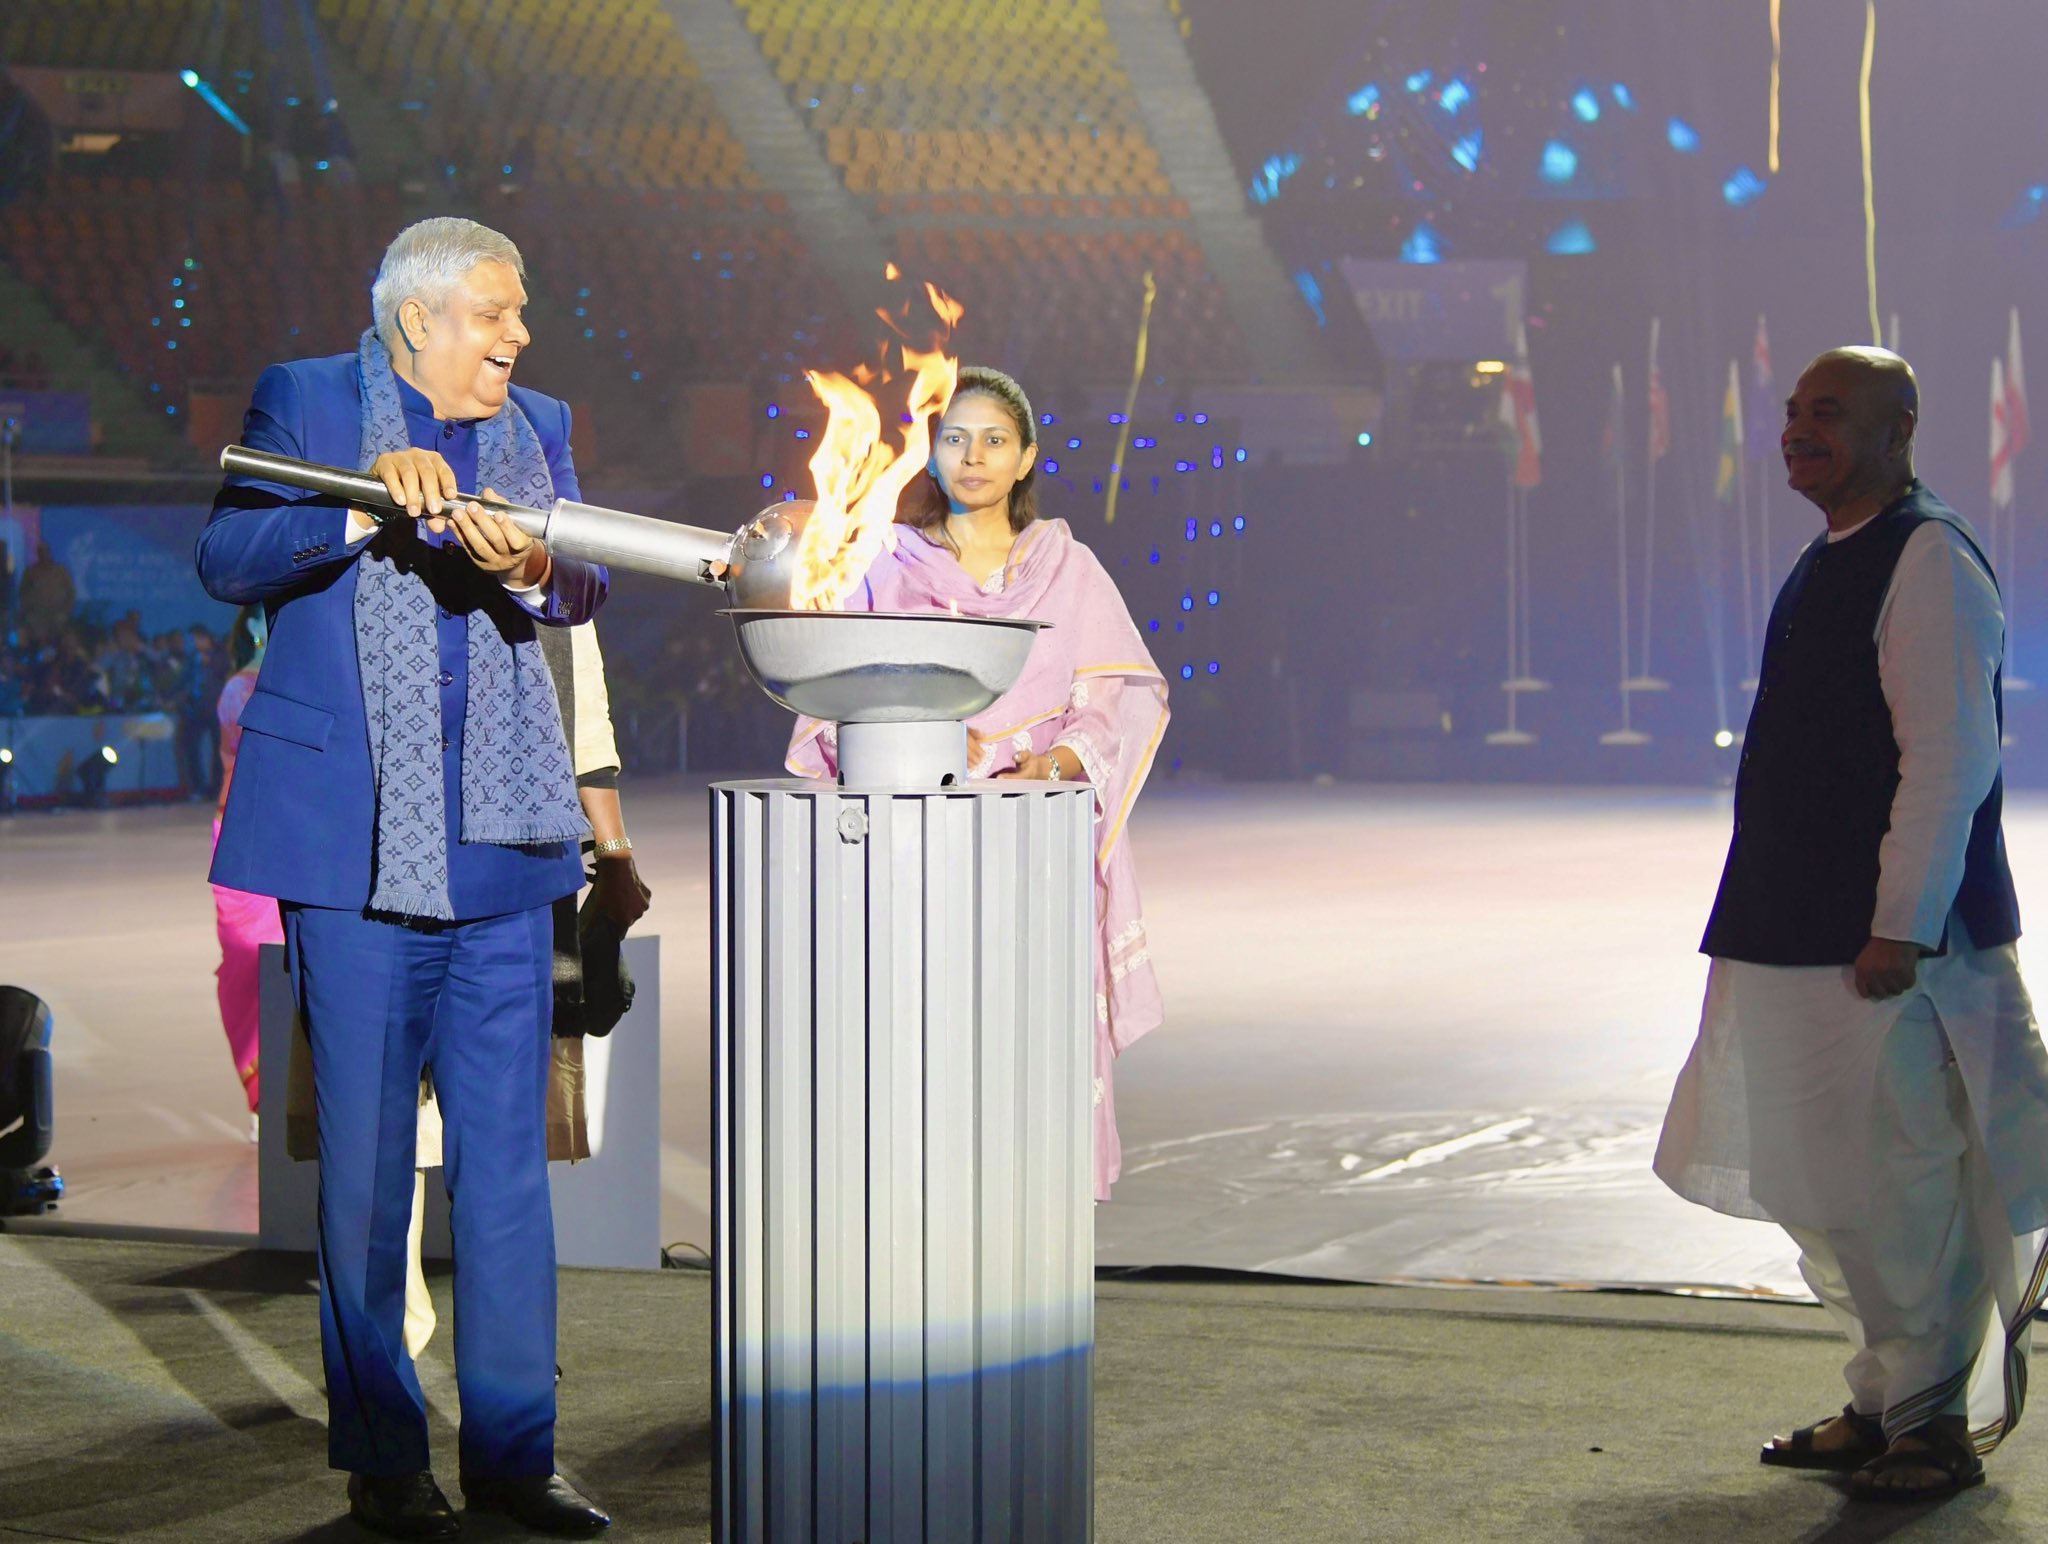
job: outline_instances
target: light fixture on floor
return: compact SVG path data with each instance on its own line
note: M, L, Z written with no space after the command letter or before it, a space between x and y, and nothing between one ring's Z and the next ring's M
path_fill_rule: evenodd
M113 746L103 744L79 762L76 773L79 787L79 803L88 808L105 808L109 802L106 785L109 774L119 761L119 754Z
M53 1208L64 1191L64 1181L54 1168L40 1164L50 1149L53 1133L53 1102L50 1009L40 998L20 987L0 985L0 1216L41 1214Z

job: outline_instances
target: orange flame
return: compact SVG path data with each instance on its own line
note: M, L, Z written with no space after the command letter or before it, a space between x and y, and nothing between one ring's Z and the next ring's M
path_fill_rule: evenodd
M809 465L817 497L798 544L790 603L794 609L838 610L863 580L875 560L895 547L894 521L899 494L929 462L932 417L944 411L958 383L958 360L943 353L944 336L930 351L901 346L902 364L910 379L901 445L893 448L883 439L880 407L863 386L876 380L876 373L862 364L851 377L835 372L806 371L808 381L827 410L827 421ZM932 304L949 332L965 310L959 304L928 284Z

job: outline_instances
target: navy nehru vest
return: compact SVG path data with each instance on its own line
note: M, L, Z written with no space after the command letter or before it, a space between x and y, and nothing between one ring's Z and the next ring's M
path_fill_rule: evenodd
M1948 507L1916 480L1902 496L1849 539L1831 544L1823 534L1804 550L1773 606L1736 786L1733 838L1701 949L1712 956L1783 967L1851 964L1870 937L1879 877L1879 852L1900 778L1900 753L1879 676L1875 626L1898 560L1913 531L1930 519L1961 527ZM1973 816L1960 889L1952 904L1976 948L2011 943L2019 934L2017 901L2002 842L2002 772ZM1994 675L1993 695L2002 727L2002 681Z

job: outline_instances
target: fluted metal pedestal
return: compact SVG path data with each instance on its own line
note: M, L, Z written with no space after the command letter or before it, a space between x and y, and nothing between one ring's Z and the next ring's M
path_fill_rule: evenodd
M1084 1544L1092 1535L1092 1236L1093 796L1089 789L1006 782L924 793L870 793L801 780L713 787L716 1539L774 1544Z

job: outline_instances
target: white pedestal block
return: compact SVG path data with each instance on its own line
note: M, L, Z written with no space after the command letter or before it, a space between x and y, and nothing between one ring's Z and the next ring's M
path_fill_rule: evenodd
M1086 1544L1092 1532L1094 798L1091 789L1005 781L922 793L865 792L800 780L713 787L715 1536L723 1544Z

